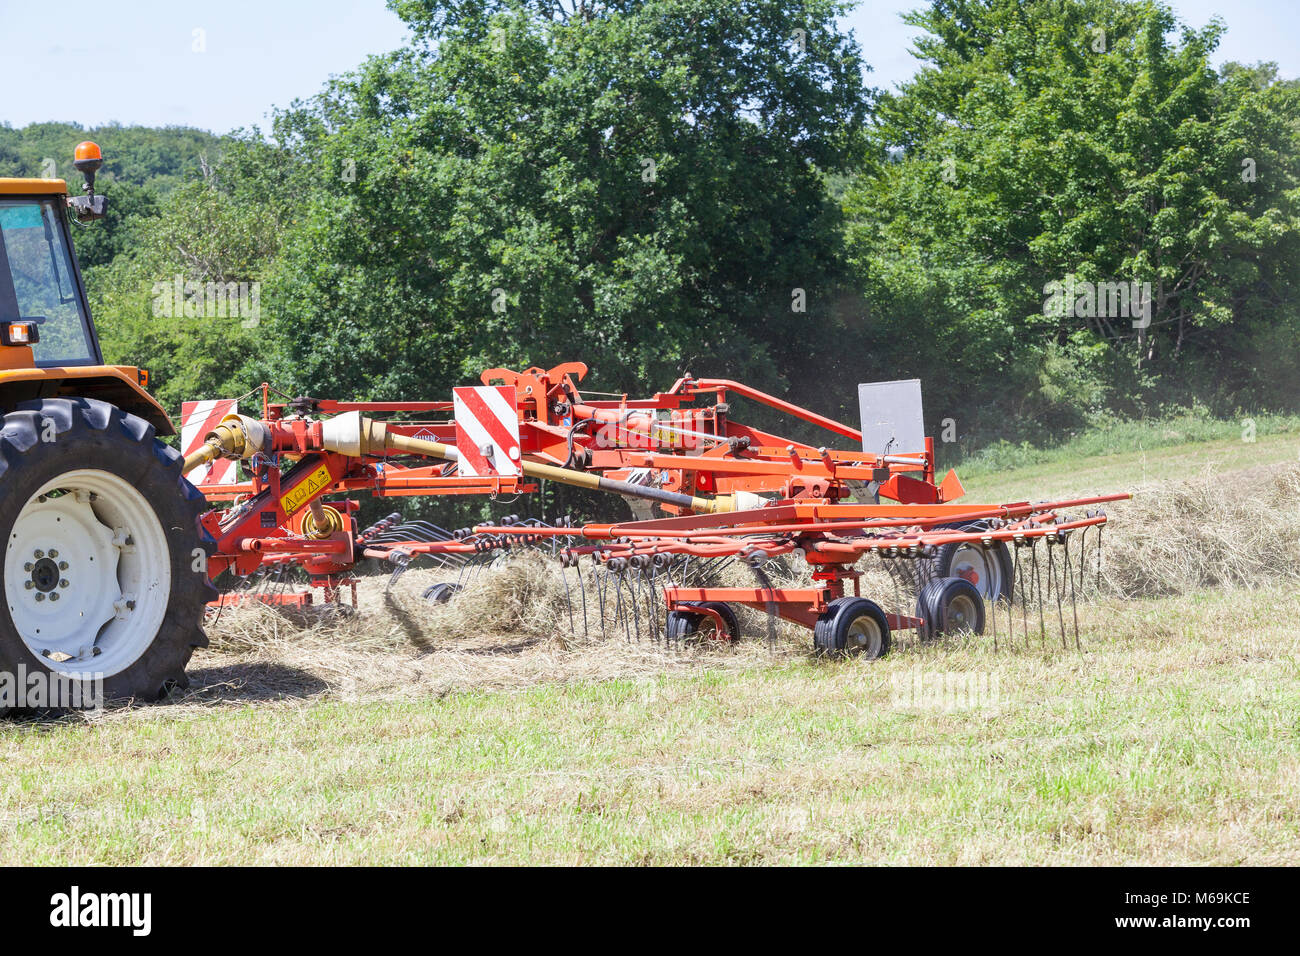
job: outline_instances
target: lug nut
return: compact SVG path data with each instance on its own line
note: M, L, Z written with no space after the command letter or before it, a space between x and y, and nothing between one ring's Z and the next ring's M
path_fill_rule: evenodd
M25 582L25 588L29 590L33 588L35 584L29 580Z
M53 549L49 550L49 558L58 558L58 551Z
M36 549L34 552L34 556L38 559L44 557L44 551L40 549Z
M61 579L59 583L59 588L67 588L69 585L69 581L66 579Z
M41 602L45 600L45 596L43 592L38 592L35 597L38 602Z
M60 570L66 570L70 567L67 561L61 561L57 564Z
M59 598L59 594L56 592L52 592L49 596L51 601L57 601Z
M32 571L34 566L32 562L26 562L24 565L24 571L28 572Z

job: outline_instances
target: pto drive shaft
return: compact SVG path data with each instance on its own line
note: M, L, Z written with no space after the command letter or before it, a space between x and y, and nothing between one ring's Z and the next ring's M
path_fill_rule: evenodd
M355 411L335 416L321 424L321 449L352 457L394 452L451 461L459 460L458 450L451 445L390 432L384 422L365 418ZM612 479L582 471L523 460L521 467L525 476L687 508L697 513L717 513L762 507L767 503L764 498L745 492L713 498L702 498ZM260 451L269 450L270 433L265 424L245 416L231 415L205 437L205 446L185 458L184 472L219 457L248 458Z

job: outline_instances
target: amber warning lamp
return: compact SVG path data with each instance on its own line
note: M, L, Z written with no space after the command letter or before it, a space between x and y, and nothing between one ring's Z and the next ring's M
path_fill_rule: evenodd
M96 172L102 167L103 160L100 148L95 142L83 141L76 146L74 154L74 166L83 174L85 196L69 198L68 203L79 221L87 221L100 218L105 214L106 206L105 197L94 195L94 184Z

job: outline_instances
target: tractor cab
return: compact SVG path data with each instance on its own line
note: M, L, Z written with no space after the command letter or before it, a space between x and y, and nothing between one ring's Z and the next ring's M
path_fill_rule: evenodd
M103 365L102 356L91 324L63 208L63 196L20 193L16 187L31 183L30 188L48 188L45 181L8 181L0 180L0 347L0 368Z
M0 412L15 408L20 402L49 397L76 395L100 399L146 419L162 436L176 433L163 408L147 393L147 371L135 367L104 364L77 262L70 229L72 222L85 223L104 217L106 197L94 193L95 173L103 162L98 145L88 142L78 145L74 163L85 179L82 195L69 197L67 185L63 179L0 178Z

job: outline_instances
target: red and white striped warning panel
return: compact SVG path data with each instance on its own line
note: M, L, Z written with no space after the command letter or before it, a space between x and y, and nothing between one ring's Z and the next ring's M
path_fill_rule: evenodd
M454 387L453 397L457 450L459 454L459 474L472 477L517 476L522 475L518 417L515 408L515 389L509 386Z
M182 403L182 425L181 436L182 454L187 456L201 447L205 437L225 416L237 413L237 400L220 399ZM196 485L213 484L233 484L239 481L236 461L224 459L218 459L210 463L200 466L186 476Z

